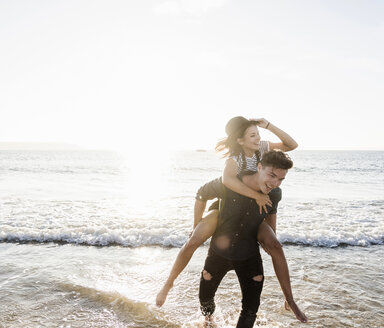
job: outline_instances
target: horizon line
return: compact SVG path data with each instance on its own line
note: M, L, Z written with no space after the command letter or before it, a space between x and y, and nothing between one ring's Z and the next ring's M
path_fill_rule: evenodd
M14 150L27 151L95 151L116 151L116 152L129 150L129 147L87 147L75 144L62 142L0 142L0 151ZM384 148L316 148L306 148L302 149L295 149L295 151L384 151ZM199 151L203 152L214 151L214 148L194 147L188 147L184 148L175 148L169 149L165 148L164 151Z

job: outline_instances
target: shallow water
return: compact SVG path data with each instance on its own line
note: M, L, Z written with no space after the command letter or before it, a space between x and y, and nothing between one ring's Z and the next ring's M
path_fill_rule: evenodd
M160 309L154 306L154 298L178 250L174 248L150 247L129 248L120 246L102 247L48 244L38 245L23 245L2 243L0 249L2 267L0 272L2 301L0 319L3 327L200 327L202 320L199 313L198 294L199 277L207 247L198 250L190 264L177 281L164 306ZM285 252L289 260L293 290L296 299L309 318L311 327L382 327L384 323L383 301L384 273L382 265L382 246L363 248L346 247L334 249L297 246L284 246ZM301 325L291 314L283 309L283 299L268 256L263 254L266 278L258 320L259 324L266 327L295 327ZM220 327L234 327L239 313L241 296L236 277L232 271L226 276L217 293L217 321Z
M160 288L180 247L186 240L192 225L192 211L195 192L201 184L220 175L223 161L212 152L176 152L161 159L155 168L144 163L132 168L130 156L106 152L0 152L0 327L198 327L202 324L197 295L199 279L207 248L202 246L177 281L165 305L160 310L154 306L155 295ZM384 259L384 152L295 152L291 155L295 163L282 186L283 197L278 210L278 235L289 262L295 298L310 319L309 327L384 327L384 273L382 263ZM303 326L283 306L283 299L268 255L263 254L266 279L257 323L264 327L294 327ZM229 273L218 290L216 318L219 327L234 327L239 313L241 296L235 274Z

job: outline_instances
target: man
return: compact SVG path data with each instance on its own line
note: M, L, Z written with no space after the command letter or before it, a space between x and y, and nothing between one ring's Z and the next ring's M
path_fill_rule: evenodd
M220 210L217 228L213 235L201 278L199 295L202 313L206 318L207 326L212 320L212 315L215 309L214 296L221 281L228 271L235 270L239 280L242 292L242 309L236 328L243 328L253 327L260 302L260 295L262 290L264 278L262 262L257 241L257 234L259 226L264 219L268 220L276 217L277 205L281 198L281 191L279 187L293 163L287 155L280 151L266 152L258 166L258 172L252 175L246 175L242 177L243 182L253 189L269 195L272 203L272 208L269 208L268 215L264 212L260 214L259 208L254 199L249 198L236 193L227 188L218 181L206 184L198 191L198 199L211 199L215 197L221 198Z

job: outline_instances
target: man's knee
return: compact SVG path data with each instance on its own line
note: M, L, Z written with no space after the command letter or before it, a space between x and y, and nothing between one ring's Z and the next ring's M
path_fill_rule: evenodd
M257 282L262 282L263 280L263 275L256 275L258 276L254 276L252 279Z
M207 281L210 281L212 279L212 275L208 272L209 271L203 270L202 275L203 279Z

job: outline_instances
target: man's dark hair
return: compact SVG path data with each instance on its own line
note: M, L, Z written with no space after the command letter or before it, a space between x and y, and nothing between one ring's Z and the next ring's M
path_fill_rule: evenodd
M264 154L260 162L263 167L267 167L268 166L279 169L283 169L287 170L293 167L293 162L287 154L279 150L272 150L265 153Z

